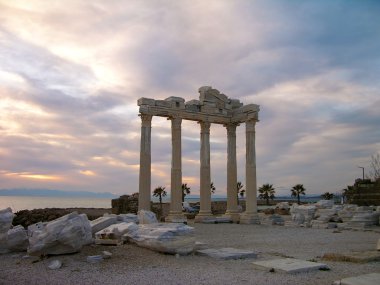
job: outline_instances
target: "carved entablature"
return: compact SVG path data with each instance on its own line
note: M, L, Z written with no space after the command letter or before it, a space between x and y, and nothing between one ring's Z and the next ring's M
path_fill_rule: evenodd
M198 121L206 121L212 123L222 124L235 123L242 123L252 119L258 121L259 105L253 104L244 105L237 99L232 99L209 86L204 86L198 89L200 94L199 100L192 100L185 102L184 98L176 97L170 97L163 100L158 100L147 98L141 98L138 100L139 112L143 114L166 117L181 117L182 119Z

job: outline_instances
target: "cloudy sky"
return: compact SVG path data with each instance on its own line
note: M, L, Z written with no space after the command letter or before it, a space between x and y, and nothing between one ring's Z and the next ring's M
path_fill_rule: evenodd
M76 191L80 190L124 194L138 191L140 132L137 99L143 97L162 99L172 96L179 96L189 100L198 98L198 87L208 84L232 98L238 98L244 103L260 104L260 121L257 125L256 136L258 186L267 183L273 183L278 195L289 194L289 188L299 183L303 183L308 193L337 192L362 174L358 166L369 166L371 156L380 150L380 1L227 1L168 0L88 1L72 0L58 1L0 0L0 188L44 188ZM170 121L154 117L152 124L152 188L162 185L170 189L170 168L171 152ZM182 123L183 180L190 185L193 194L199 193L199 125L188 121ZM211 156L212 178L220 195L226 192L226 131L221 125L211 125ZM238 180L245 182L245 130L242 124L237 130L238 158Z

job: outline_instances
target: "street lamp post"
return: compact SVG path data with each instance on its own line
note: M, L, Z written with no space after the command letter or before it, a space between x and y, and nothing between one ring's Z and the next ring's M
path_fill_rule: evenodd
M361 167L359 166L357 167L362 169L363 181L365 177L364 172L364 167Z

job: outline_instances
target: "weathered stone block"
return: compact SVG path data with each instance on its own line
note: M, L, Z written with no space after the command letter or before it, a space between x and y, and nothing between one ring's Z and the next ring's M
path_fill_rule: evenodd
M99 218L92 221L90 221L91 228L92 234L94 234L99 231L113 224L117 223L117 217L114 215L111 215L107 216L99 217Z
M54 255L72 253L79 251L83 245L87 244L92 235L91 233L89 221L85 217L87 215L79 215L75 212L74 212L67 215L45 224L41 224L37 226L28 227L29 237L28 255L45 255L50 254Z
M138 99L138 106L144 105L155 106L155 101L154 99L146 98L143 97L143 98Z
M7 236L8 236L7 241L7 245L9 250L12 251L26 251L29 243L27 235L27 232L23 226L19 225L15 227L14 227L8 231Z
M156 215L152 212L151 211L139 210L137 217L138 215L139 224L154 224L158 223L158 221Z
M220 259L228 260L231 259L239 259L254 258L258 257L256 253L252 251L239 249L231 248L221 248L219 249L205 249L197 250L197 254L202 255L208 256L213 258Z
M283 259L279 259L253 262L254 267L258 269L270 270L274 269L276 271L288 273L295 273L311 271L315 270L328 269L328 266L325 264L307 261L296 259L288 258Z
M378 285L379 283L380 277L380 273L369 273L371 274L366 274L353 277L346 278L342 279L339 281L334 282L334 284L345 285Z
M149 249L165 253L174 254L179 254L184 255L193 252L195 245L194 228L188 226L183 224L175 223L157 223L155 224L146 224L138 226L138 230L126 234L122 237L134 243L135 243L139 246L149 248Z
M172 106L172 102L163 100L156 100L155 103L156 106L160 107L171 108Z

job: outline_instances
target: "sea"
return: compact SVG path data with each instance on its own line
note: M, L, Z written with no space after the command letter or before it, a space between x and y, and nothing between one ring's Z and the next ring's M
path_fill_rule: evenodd
M111 208L111 198L99 198L77 197L73 198L67 197L52 197L10 196L0 196L0 210L9 207L15 212L22 210L27 210L49 208Z
M10 207L14 213L21 210L27 210L49 208L111 208L111 198L75 197L76 198L64 197L52 197L18 196L0 196L0 210ZM311 203L317 202L320 198L315 197L311 197L307 199L301 199L302 202L306 202ZM199 202L199 197L185 197L185 201L191 203L195 202ZM212 197L212 201L225 201L228 199L225 197ZM164 197L163 202L170 202L170 197ZM156 197L152 197L152 202L158 202L158 199ZM287 200L282 197L278 200ZM273 200L277 200L276 198Z

